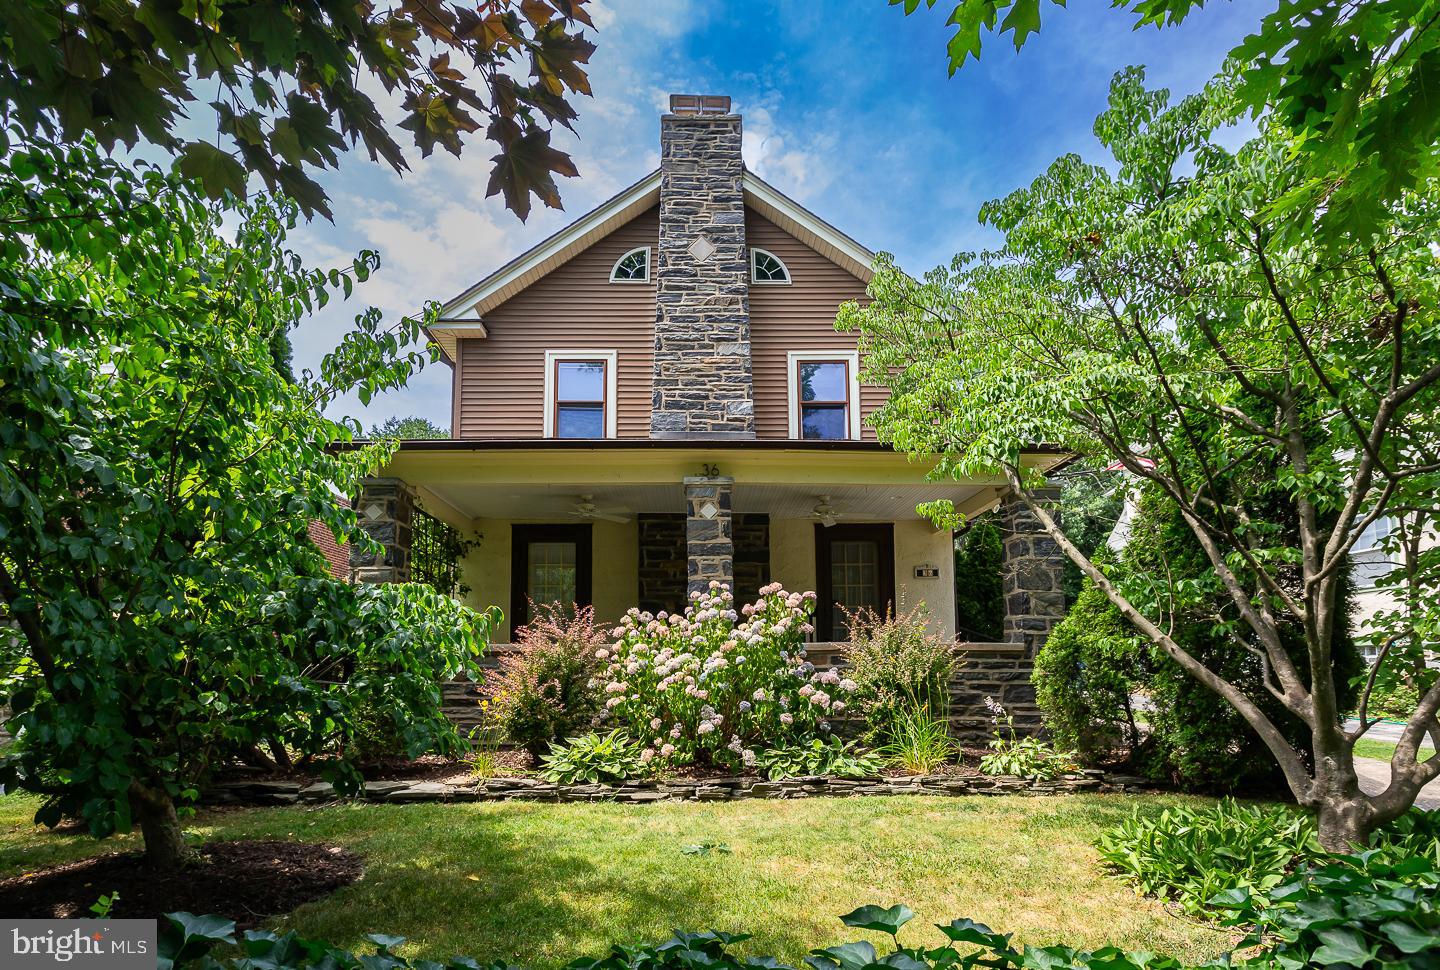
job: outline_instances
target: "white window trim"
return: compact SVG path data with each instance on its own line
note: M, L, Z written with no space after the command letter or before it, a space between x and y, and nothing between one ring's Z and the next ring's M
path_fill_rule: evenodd
M787 265L779 256L772 252L759 247L750 247L750 282L755 285L791 285L793 277ZM785 270L785 280L761 280L756 277L756 257L760 252L772 258Z
M798 386L798 365L801 361L814 362L847 362L850 386L847 425L849 433L848 440L859 440L861 436L859 362L859 350L827 349L804 351L788 351L787 356L787 394L789 439L800 439L800 390Z
M651 255L649 246L642 246L628 251L620 256L612 266L609 278L609 283L622 284L630 284L649 283L651 279ZM645 252L645 276L641 279L622 279L616 277L616 272L623 261L638 252Z
M572 360L604 360L606 364L606 394L604 424L606 438L615 438L617 434L616 400L618 353L612 349L566 349L545 351L543 437L555 438L554 418L555 410L555 371L557 362Z

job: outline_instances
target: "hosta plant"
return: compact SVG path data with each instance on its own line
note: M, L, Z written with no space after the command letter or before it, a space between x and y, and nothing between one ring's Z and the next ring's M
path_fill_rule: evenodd
M646 745L648 757L659 763L703 763L733 768L754 766L760 750L826 735L829 717L845 712L856 685L833 668L820 669L806 659L805 638L811 632L815 593L788 593L777 582L760 589L760 599L737 610L729 587L713 581L707 591L693 593L684 614L649 614L632 608L613 631L614 644L596 653L605 664L599 680L606 699L600 723L621 727Z
M1014 726L1013 717L994 698L987 697L984 701L992 713L992 719L996 727L994 735L987 745L989 752L980 759L979 770L986 775L1009 775L1040 780L1049 780L1080 769L1074 752L1057 750L1051 745L1034 736L1021 736Z
M1167 808L1156 816L1137 813L1100 837L1097 846L1104 864L1144 894L1177 901L1188 914L1204 915L1212 899L1221 893L1239 888L1264 893L1284 881L1300 861L1319 852L1313 819L1290 808L1241 805L1230 799L1208 808Z
M551 753L543 759L542 777L548 781L559 784L594 784L602 782L623 780L648 774L652 757L620 729L602 735L594 733L568 739L563 743L551 743Z
M770 749L759 753L756 767L771 780L789 777L825 775L848 778L858 778L876 775L885 764L885 759L877 753L864 751L852 744L843 743L837 738L826 739L814 738L807 742Z
M850 928L889 935L888 954L867 939L813 950L805 960L809 970L968 970L973 967L1026 970L1192 970L1242 967L1254 970L1293 970L1313 966L1406 968L1435 966L1440 957L1440 917L1435 906L1440 873L1421 859L1402 866L1387 866L1370 857L1343 861L1257 897L1238 890L1228 904L1233 921L1255 928L1241 946L1259 945L1237 960L1228 955L1196 964L1108 947L1088 952L1060 944L1041 947L1012 945L1010 934L997 933L987 925L963 918L936 925L948 942L936 948L902 946L900 932L915 916L907 906L863 906L840 918ZM252 929L236 940L234 923L219 917L178 913L167 915L160 933L159 964L163 969L201 967L207 970L296 970L313 967L358 970L512 970L505 962L482 963L467 957L452 957L448 962L412 961L394 952L406 939L374 933L366 937L376 952L358 956L326 942ZM715 931L679 933L656 945L616 944L600 958L572 960L567 970L793 970L772 956L736 956L730 948L751 938L749 934Z

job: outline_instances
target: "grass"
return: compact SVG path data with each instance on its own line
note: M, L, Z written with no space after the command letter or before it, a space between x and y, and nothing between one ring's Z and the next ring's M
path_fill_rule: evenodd
M1361 737L1354 746L1354 756L1370 758L1389 762L1393 756L1397 745L1393 742L1380 741ZM1429 754L1433 754L1434 750L1429 744L1422 744L1417 758L1423 759Z
M360 949L365 933L379 931L408 936L407 955L443 958L458 953L545 969L604 951L612 941L659 941L674 927L753 932L743 952L773 954L797 966L807 949L868 935L843 927L835 917L865 903L908 903L919 915L904 939L940 943L932 924L967 915L1033 944L1064 942L1091 948L1110 943L1194 960L1226 950L1231 939L1216 929L1180 919L1101 874L1092 840L1139 805L1150 809L1199 800L1157 796L1084 795L1052 798L1007 797L827 799L635 806L580 804L343 805L202 812L189 826L207 839L289 838L346 844L367 858L364 879L279 921L277 925ZM29 824L37 802L27 796L0 797L0 878L134 843L128 838L97 844L84 836L51 834ZM683 855L682 846L699 842L728 843L732 852Z

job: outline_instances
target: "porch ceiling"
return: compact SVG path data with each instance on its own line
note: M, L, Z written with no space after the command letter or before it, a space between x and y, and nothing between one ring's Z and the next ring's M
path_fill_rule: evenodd
M485 518L539 521L566 521L582 494L602 510L633 517L636 513L684 513L684 488L682 484L522 484L473 482L422 486L422 499L436 497L468 519ZM823 495L842 521L896 521L919 518L914 507L922 502L948 498L967 511L997 494L993 487L925 483L879 485L747 484L737 480L732 498L735 513L765 513L774 518L808 518Z
M643 512L683 512L684 478L713 474L734 478L733 503L739 513L765 513L778 518L806 518L825 495L842 521L917 519L915 505L948 497L966 515L980 511L996 502L1005 483L998 478L926 482L932 464L874 447L833 450L768 445L745 448L682 444L678 447L629 447L613 440L598 448L550 447L554 442L516 441L509 448L496 441L479 450L467 442L425 442L427 448L401 448L381 474L401 478L418 489L423 503L432 513L463 527L478 517L542 521L572 521L568 514L584 494L600 508L631 515ZM1045 468L1062 456L1039 453L1029 460Z

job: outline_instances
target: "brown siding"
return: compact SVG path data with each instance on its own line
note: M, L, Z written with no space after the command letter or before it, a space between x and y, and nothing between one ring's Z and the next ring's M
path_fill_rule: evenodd
M651 247L652 270L658 238L658 209L650 209L483 316L488 337L459 341L455 374L457 389L455 433L458 437L541 437L543 430L545 351L575 348L617 350L617 433L619 437L647 437L650 427L655 291L654 284L610 284L608 275L615 261L628 250L647 245Z
M772 252L788 266L792 281L790 285L751 285L750 294L752 361L757 437L783 438L789 435L787 354L792 351L815 350L855 350L856 336L834 332L833 325L839 304L866 296L864 283L754 211L746 210L747 245ZM886 400L886 389L861 385L862 438L873 441L875 432L863 423L866 416Z

